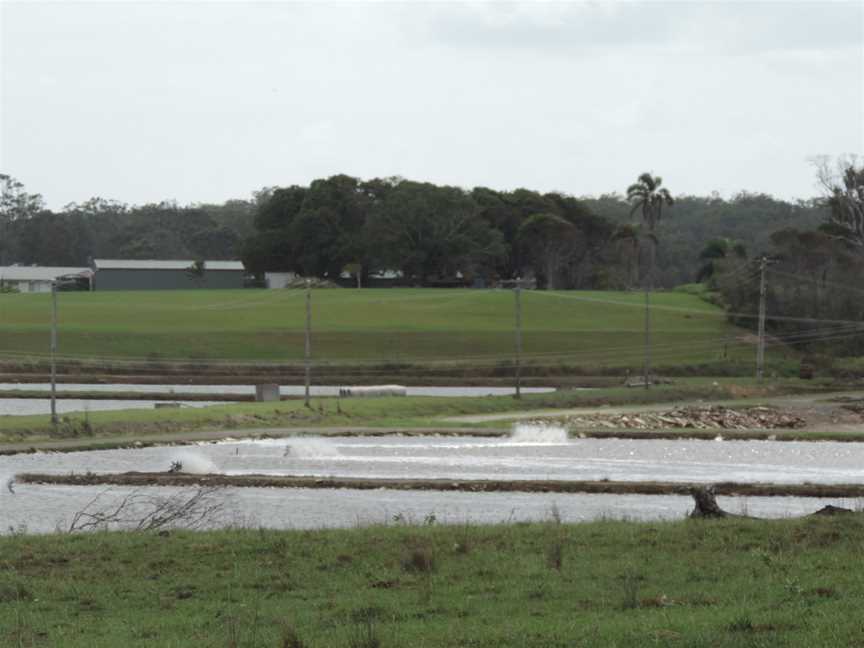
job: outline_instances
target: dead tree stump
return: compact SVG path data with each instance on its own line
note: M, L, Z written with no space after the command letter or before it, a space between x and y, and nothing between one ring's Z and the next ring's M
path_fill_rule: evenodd
M748 516L743 516L727 512L720 508L716 501L716 494L714 488L710 484L705 486L695 486L690 489L690 493L694 500L695 504L695 508L690 514L690 518L725 518L729 517L738 518L759 519ZM855 513L851 509L829 505L812 513L808 516L829 516Z
M690 489L690 493L693 498L696 506L689 516L692 518L714 518L737 517L721 509L717 503L714 488L711 486L695 486Z

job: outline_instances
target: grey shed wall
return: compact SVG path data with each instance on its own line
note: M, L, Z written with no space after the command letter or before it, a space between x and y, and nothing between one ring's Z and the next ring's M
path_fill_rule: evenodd
M94 290L155 290L178 289L228 289L243 288L244 280L244 272L240 270L205 270L204 276L199 279L194 279L184 270L130 269L100 269L95 272L93 283Z

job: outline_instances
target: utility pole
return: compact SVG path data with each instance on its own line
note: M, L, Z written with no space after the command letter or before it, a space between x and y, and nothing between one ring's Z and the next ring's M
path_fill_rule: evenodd
M515 393L514 397L521 400L521 366L522 344L522 317L521 294L521 279L517 279L514 290L515 302L515 329L516 333L515 358Z
M653 274L655 259L654 239L650 239L648 266L646 279L644 288L645 294L645 311L644 352L643 375L644 387L647 391L650 387L650 380L652 353L650 296L653 288Z
M757 361L756 377L759 382L763 381L764 375L765 330L766 308L766 278L767 258L763 255L760 265L760 298L759 309L758 332Z
M58 418L56 408L56 362L57 340L57 283L55 279L51 284L52 312L52 321L50 341L51 400L50 404L51 416L51 421L54 426L58 423Z
M304 401L306 407L310 407L311 366L311 282L308 278L306 281L306 297L305 301L306 307L305 330L305 396Z

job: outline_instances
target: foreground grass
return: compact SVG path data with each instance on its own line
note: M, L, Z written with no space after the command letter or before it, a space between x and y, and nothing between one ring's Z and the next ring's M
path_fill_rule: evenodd
M306 429L329 427L347 428L376 427L394 428L501 427L501 422L471 424L445 421L445 417L543 411L574 407L592 407L690 401L704 399L724 400L809 392L829 389L828 383L783 380L763 385L747 380L692 378L646 390L620 387L589 390L566 390L545 394L526 394L520 401L508 396L468 398L414 397L362 399L314 398L311 408L306 408L301 401L284 401L276 403L246 403L197 408L163 409L137 409L64 415L56 429L46 415L0 417L0 443L32 443L50 441L76 440L97 446L101 440L132 440L143 435L174 435L205 430L233 430L281 427Z
M726 520L644 524L610 521L575 525L549 523L496 526L373 527L352 530L304 531L244 530L171 534L108 533L0 538L0 646L124 647L128 646L171 647L378 648L627 646L830 647L864 644L860 612L864 599L864 578L857 566L864 544L864 518L853 516L777 521Z
M305 312L303 291L223 290L69 293L60 294L60 352L71 356L158 359L298 361L303 358ZM511 291L487 290L387 289L383 290L318 290L313 296L313 343L316 361L327 363L373 362L378 363L455 362L494 367L512 361L514 345L514 300ZM552 292L528 291L523 296L524 360L555 364L565 362L588 366L640 366L641 358L642 297L637 293L585 291ZM667 366L753 359L753 342L730 342L729 337L743 332L726 323L723 311L693 295L672 292L655 294L652 319L656 366ZM46 354L49 348L50 296L35 294L0 294L0 352Z

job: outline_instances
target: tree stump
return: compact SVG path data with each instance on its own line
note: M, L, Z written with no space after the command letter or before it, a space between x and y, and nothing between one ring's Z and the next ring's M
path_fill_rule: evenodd
M739 517L722 510L717 503L715 492L712 486L695 486L690 489L690 493L693 498L696 506L689 516L692 518L714 518Z
M695 508L690 514L690 518L725 518L729 517L736 518L759 519L730 513L720 508L716 501L716 496L714 488L710 485L705 486L695 486L690 489L690 493L694 500L695 504ZM851 509L829 505L804 517L813 516L829 516L855 513Z

